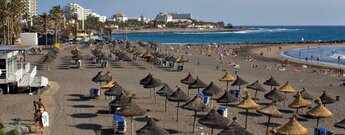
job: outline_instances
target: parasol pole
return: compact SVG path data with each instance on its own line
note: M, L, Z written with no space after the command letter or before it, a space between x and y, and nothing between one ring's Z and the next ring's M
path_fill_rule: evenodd
M298 114L298 110L299 108L296 109L296 114Z
M212 125L211 128L211 135L213 135L214 125Z
M256 99L257 95L257 90L255 90L255 94L254 98L255 102L257 98Z
M134 127L133 116L131 118L131 135L134 135L134 128L133 130Z
M247 129L247 123L248 113L248 109L246 109L246 113L245 124L245 129Z
M167 112L167 99L168 97L166 93L165 100L165 112Z
M156 105L156 97L155 88L153 88L154 100Z
M270 125L271 116L268 116L267 128L266 129L266 134L268 134L269 125Z
M287 94L288 93L284 92L285 94L284 107L286 106Z
M238 101L242 100L241 99L241 85L239 85L239 97Z
M317 118L317 122L316 129L319 125L319 118Z
M152 93L151 95L151 90L152 88L149 89L150 93L150 99L151 97Z
M188 86L188 92L187 90L188 97L190 94L189 95L190 91L189 87Z
M229 86L228 88L229 82L228 80L226 83L226 90L228 90Z
M196 118L197 112L198 111L194 110L194 119L193 128L193 132L191 133L195 133L196 122Z
M179 102L178 100L177 107L177 115L176 120L178 123L178 118L179 106Z

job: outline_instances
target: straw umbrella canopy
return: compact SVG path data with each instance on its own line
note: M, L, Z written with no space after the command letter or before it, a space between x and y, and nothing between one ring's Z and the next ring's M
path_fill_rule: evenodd
M167 110L167 104L168 96L170 96L173 92L173 90L168 86L169 85L164 83L163 87L159 90L156 92L158 94L162 96L165 96L165 113Z
M233 120L233 122L223 130L219 133L217 134L220 135L253 135L253 134L249 132L244 128L237 123L237 117L234 117Z
M102 75L101 76L102 71L100 71L96 74L97 75L93 77L92 80L92 81L97 83L100 82L101 82L100 79Z
M280 135L309 135L309 133L308 129L303 127L297 120L297 116L298 115L294 114L293 115L290 119L286 124L282 126L277 129L277 134Z
M228 103L235 102L238 100L237 98L232 95L229 91L225 91L224 94L219 98L215 100L219 103L226 103L227 108L228 107Z
M280 118L284 117L283 116L283 115L278 109L275 103L277 102L275 101L274 100L271 104L266 107L259 109L256 111L264 115L268 116L267 128L266 129L266 135L268 132L269 125L270 123L271 117Z
M161 82L161 81L157 79L152 77L144 86L144 88L151 88L149 89L153 88L154 96L155 104L156 102L156 97L155 88L160 86L164 84L162 83Z
M127 96L131 93L130 92L126 90L121 86L119 84L115 84L113 87L105 91L104 94L107 96L115 96L115 97L119 96L122 92Z
M122 56L122 61L133 61L133 60L128 54L124 54L123 58Z
M226 89L224 90L228 90L229 88L229 82L235 81L237 79L225 70L223 71L225 71L225 75L218 80L221 81L226 82Z
M252 100L251 96L250 96L248 91L245 91L246 97L246 98L241 101L241 102L236 105L236 107L244 109L246 109L246 116L245 125L245 129L247 128L247 124L248 110L251 109L256 109L260 106L253 100Z
M247 86L246 88L253 90L255 90L255 93L254 100L256 100L257 92L258 91L262 92L266 92L267 90L260 84L258 80L253 83Z
M191 75L190 71L188 74L184 79L180 80L180 82L187 85L192 84L195 80L195 78Z
M317 104L318 104L317 106L313 108L308 111L307 110L307 114L306 112L307 116L310 116L317 119L317 123L316 127L318 127L319 123L319 119L324 118L329 118L333 116L333 113L328 110L323 104L320 99L317 99Z
M176 121L178 122L179 105L180 102L185 102L189 100L188 94L187 96L178 86L178 89L169 96L168 99L171 101L177 102L177 114Z
M72 59L75 60L79 60L83 59L83 57L80 53L76 53L78 54L72 56Z
M203 94L207 96L212 96L210 97L215 96L221 94L225 91L220 89L222 88L220 88L212 82L202 91Z
M127 95L122 91L119 96L118 96L113 100L110 102L109 101L109 105L110 107L114 107L116 108L120 107L120 108L125 106L128 105L128 104L130 101L132 97L125 96Z
M198 89L198 94L200 92L200 88L206 88L207 86L207 84L206 84L198 78L198 75L196 79L192 84L189 84L188 89ZM188 90L188 94L189 96L189 92Z
M140 85L144 85L152 78L152 74L150 72L147 76L140 80Z
M109 89L113 87L116 83L114 79L113 79L109 81L100 87L102 88L100 89Z
M302 91L300 91L301 96L305 99L310 100L314 100L315 98L309 94L305 88L304 87ZM294 97L297 97L299 95L295 94Z
M142 116L146 114L146 111L144 110L139 106L130 100L129 101L128 105L127 105L116 111L116 115L117 114L121 115L125 117L130 117L131 119L131 134L134 135L134 131L133 127L134 129L134 124L133 117L138 116Z
M284 101L285 99L285 95L280 92L275 88L274 89L264 95L265 98L271 100L280 101Z
M136 131L136 134L139 135L168 135L169 133L164 129L160 127L156 124L154 119L152 118L148 118L148 121L146 125L142 128Z
M230 85L233 86L239 86L239 91L242 91L241 90L241 86L244 85L248 84L249 83L241 78L242 77L237 76L237 79ZM241 98L241 92L240 92L240 96L239 101Z
M297 98L296 96L295 99L292 103L288 105L290 108L295 108L296 110L296 114L298 114L298 109L300 108L304 108L312 105L313 104L309 101L304 99L300 93L299 91L297 94Z
M340 128L344 128L345 130L345 119L343 119L343 120L334 124L334 127Z
M207 106L199 96L195 96L193 99L186 103L187 104L182 105L182 108L185 109L192 111L194 111L194 118L193 129L193 133L195 133L196 119L197 112L204 112L208 111L208 107Z
M112 76L111 76L109 71L107 71L106 74L102 75L99 80L102 82L108 82L112 80Z
M271 78L265 81L263 84L271 87L270 90L272 90L273 86L280 86L280 85L273 77L272 75Z
M287 100L286 95L288 93L295 93L295 89L290 85L289 86L289 81L287 81L283 86L279 88L280 93L281 92L284 92L285 94L285 98L286 100L284 100L284 104L285 106L285 101Z
M327 95L325 91L323 91L323 94L319 97L322 103L322 104L326 105L327 104L332 104L336 102L336 100L328 95Z
M186 58L182 55L183 56L178 57L176 60L177 63L184 63L189 61L190 60Z
M209 113L202 118L198 120L199 123L209 126L211 126L211 135L213 134L213 131L214 127L222 128L228 126L230 123L229 119L228 119L225 117L224 117L220 114L214 109L212 109Z

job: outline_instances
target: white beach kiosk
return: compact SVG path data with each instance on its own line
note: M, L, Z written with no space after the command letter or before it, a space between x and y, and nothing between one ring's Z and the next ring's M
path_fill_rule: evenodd
M35 46L29 45L0 45L0 82L1 88L5 88L7 94L11 93L14 89L19 88L29 88L31 94L31 88L33 87L37 88L44 87L48 85L48 78L47 78L43 76L39 77L35 77L37 73L37 69L36 65L31 71L31 67L30 63L26 62L25 61L25 51L29 50ZM20 62L18 62L18 54L19 54L22 53L24 58L24 61ZM5 92L3 89L0 89L1 93Z

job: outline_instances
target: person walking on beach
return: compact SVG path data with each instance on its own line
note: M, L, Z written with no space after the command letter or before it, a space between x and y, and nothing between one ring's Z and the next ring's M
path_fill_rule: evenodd
M37 112L35 111L39 110L38 103L35 101L33 101L34 111Z
M41 112L45 111L41 108L39 111L38 109L34 115L35 125L38 132L43 133L43 126L42 117L42 113Z
M42 99L40 97L38 102L37 102L39 109L45 109L45 107L42 102Z

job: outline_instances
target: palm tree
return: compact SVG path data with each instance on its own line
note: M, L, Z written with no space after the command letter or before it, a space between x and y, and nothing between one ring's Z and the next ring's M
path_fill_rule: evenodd
M63 12L60 6L58 5L59 6L54 6L49 12L49 14L51 18L51 19L54 23L54 27L55 43L59 42L58 41L58 35L57 37L58 27L60 26L62 15L63 17Z
M21 0L10 0L12 1L6 0L0 0L0 17L1 23L0 23L2 39L2 43L5 44L13 44L19 36L20 31L21 33L22 24L21 19L17 19L19 18L23 18L21 17L23 8L22 10L23 1Z
M48 42L48 38L47 33L49 25L50 20L50 16L45 12L44 12L40 15L40 19L43 24L44 31L45 35L45 45L46 47L48 43L46 42Z

